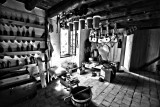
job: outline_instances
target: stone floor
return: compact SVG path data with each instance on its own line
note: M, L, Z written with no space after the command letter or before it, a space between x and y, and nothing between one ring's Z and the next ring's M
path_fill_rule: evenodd
M118 73L117 72L115 80L111 83L105 82L99 82L98 80L98 76L96 77L92 77L90 72L89 71L84 74L85 75L73 74L78 77L80 81L80 85L87 86L93 86L92 91L93 95L92 98L92 102L89 107L160 107L160 76L154 75L153 73L145 72L138 72L134 73L128 72L129 73L124 72ZM63 99L64 98L69 95L69 93L60 83L58 79L54 80L49 84L47 88L43 89L39 89L36 96L33 98L28 100L12 106L13 107L73 107L72 104L66 104Z

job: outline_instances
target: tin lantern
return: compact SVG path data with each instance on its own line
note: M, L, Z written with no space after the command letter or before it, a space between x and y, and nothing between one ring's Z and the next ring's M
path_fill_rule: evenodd
M81 19L79 20L80 24L80 29L85 29L85 20L83 19Z
M93 21L93 18L92 17L88 17L87 20L87 27L88 29L92 29L93 27L93 23L92 25Z
M79 22L77 21L72 22L74 23L74 26L75 30L78 30L79 24Z
M94 29L98 29L99 28L100 16L96 15L98 16L94 16L93 19L93 27Z

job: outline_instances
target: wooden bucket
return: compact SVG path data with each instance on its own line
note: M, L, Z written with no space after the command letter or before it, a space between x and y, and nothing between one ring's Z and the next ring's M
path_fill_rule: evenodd
M77 107L88 107L91 101L92 97L92 95L91 88L86 89L88 88L84 86L79 86L74 88L71 90L72 98L71 96L71 100L73 105ZM74 97L74 93L75 95L78 91L79 92L83 90L86 90L84 91L83 92L76 95Z

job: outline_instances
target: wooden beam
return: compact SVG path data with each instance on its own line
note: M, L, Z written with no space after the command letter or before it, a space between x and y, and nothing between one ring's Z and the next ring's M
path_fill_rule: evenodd
M89 8L94 8L103 4L104 5L108 3L108 1L100 0L64 0L60 2L51 8L47 10L48 16L51 17L55 16L56 14L62 11L68 12L71 11L79 6L86 5L88 5ZM115 1L117 0L113 0Z
M160 3L158 0L157 2L153 2L150 4L145 4L137 6L136 5L137 8L134 7L133 9L133 7L135 4L127 6L127 7L131 7L129 11L129 12L128 14L126 9L126 11L123 11L119 12L121 11L117 12L116 10L120 10L121 7L116 7L118 8L112 9L115 11L110 10L113 12L109 15L107 15L107 16L102 18L101 21L104 21L109 19L110 20L114 21L122 19L123 21L123 17L124 18L128 16L135 16L139 14L143 14L151 11L154 12L152 11L159 10L160 8ZM101 13L105 14L106 12L103 13L103 10Z
M153 19L149 20L145 20L137 22L136 21L134 25L136 25L138 29L147 29L160 28L160 19ZM130 23L129 25L131 25Z
M92 13L91 11L89 12L85 15L82 17L88 17L92 16L91 17L95 15L99 15L103 17L100 19L104 20L112 18L114 18L127 15L129 14L133 14L141 12L144 12L148 10L152 10L155 9L160 8L160 1L156 0L155 1L145 0L137 0L133 2L132 2L128 0L126 1L128 2L124 1L126 2L118 1L112 1L111 3L106 1L105 3L104 1L102 5L102 3L95 5L95 7L94 7L91 5L91 7L89 6L89 8L93 9L91 8L93 7L94 9L98 9L96 11L92 10ZM79 18L82 16L73 16L69 19ZM108 4L109 7L107 9L105 6ZM99 8L99 6L100 6L104 7L103 9ZM89 3L88 6L89 5L90 5Z
M134 25L142 27L140 28L145 28L147 25L148 29L150 27L156 26L154 27L159 27L160 24L158 19L160 18L160 9L156 10L153 10L144 12L143 11L138 13L132 14L129 16L125 15L125 13L124 13L120 16L119 16L120 14L113 15L112 18L108 19L112 22L114 22L124 24L128 26L134 26ZM102 23L105 23L105 20L103 20ZM156 18L156 22L155 20Z
M125 54L126 44L127 36L124 36L122 40L122 46L121 53L120 62L120 66L124 66L124 62Z
M60 1L60 2L49 9L47 11L48 18L49 16L50 18L53 17L59 13L59 12L67 10L70 6L71 7L77 3L79 3L83 0L62 0L64 1Z
M147 28L159 28L160 26L160 10L156 10L158 11L149 12L150 14L147 13L146 15L146 13L136 14L130 17L130 19L131 19L133 20L128 20L128 17L127 16L123 16L113 19L109 20L115 22L116 22L121 25L124 26L128 27L131 26L138 26L136 27L140 29ZM103 24L105 24L104 22Z
M160 28L160 18L153 18L155 19L141 20L134 21L128 22L124 22L116 23L121 26L123 27L121 28L129 28L135 26L136 26L136 27L138 30L147 29Z

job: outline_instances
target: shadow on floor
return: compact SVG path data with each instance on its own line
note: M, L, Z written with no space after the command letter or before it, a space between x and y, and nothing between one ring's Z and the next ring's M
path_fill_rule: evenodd
M133 84L133 86L138 83L140 84L140 82L137 76L137 78L134 77L136 76L130 75L127 73L123 72L119 72L115 74L119 76L114 77L116 78L110 83L121 85L127 85L132 86ZM124 82L124 80L125 80L125 81ZM126 82L126 80L127 80L127 81Z
M90 105L88 106L91 107L98 107L95 103L91 101Z
M160 81L160 75L157 74L159 73L147 71L131 71L131 73L133 73L137 74L143 78L143 77L146 78L155 80Z

